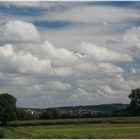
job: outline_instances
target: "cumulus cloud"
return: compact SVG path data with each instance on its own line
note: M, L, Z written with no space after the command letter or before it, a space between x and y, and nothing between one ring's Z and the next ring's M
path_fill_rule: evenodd
M70 98L70 100L75 101L77 105L78 104L82 104L80 103L85 104L88 100L88 104L89 103L93 102L94 98L93 100L94 96L93 94L86 91L84 89L78 88L75 92Z
M56 68L53 68L51 72L51 76L54 76L52 75L57 76L63 77L67 76L70 76L75 72L71 69L73 68L65 67L60 67Z
M105 86L100 86L100 89L98 91L100 90L101 93L106 94L110 96L120 96L122 94L122 90L114 90L108 85L103 85Z
M65 83L60 81L49 81L47 84L48 89L55 91L65 91L71 89L71 85L69 83Z
M33 84L29 86L28 85L28 90L30 90L32 92L45 92L49 93L51 90L51 94L53 92L57 93L57 92L70 90L72 88L71 85L71 84L65 82L57 81L59 80L55 81L57 80L53 81L52 80L47 82L46 82L41 85L37 84Z
M82 62L77 65L77 66L73 68L75 72L74 75L77 77L82 77L86 79L88 78L95 77L93 78L98 77L112 76L119 73L124 73L124 72L123 68L122 68L111 63L99 63L101 62L97 63L91 62L90 63L85 61L82 61ZM88 76L87 74L88 72Z
M125 71L123 69L110 63L102 63L100 64L99 65L99 69L104 70L102 71L109 74L122 73Z
M13 46L10 44L6 44L8 45L0 46L0 67L2 71L3 69L3 72L9 71L25 73L43 73L48 69L50 68L50 61L48 60L40 60L35 56L34 56L28 52L24 52L24 51L17 52L15 51Z
M132 61L132 60L131 56L129 56L126 54L121 54L123 53L113 51L108 49L104 47L98 46L94 44L85 42L82 42L80 47L78 48L77 48L79 52L86 56L87 58L91 58L94 62L94 60L101 61L129 61L127 62L131 61Z
M131 88L138 88L140 84L140 81L138 80L128 80L128 82Z
M40 40L40 36L38 31L35 26L31 23L26 22L18 20L14 20L12 21L8 21L5 25L2 30L2 38L7 41L10 42L35 42Z
M78 57L71 51L67 49L63 48L58 48L53 46L50 42L46 41L40 46L40 49L38 50L41 55L42 56L43 56L52 60L52 65L57 66L66 66L76 64L78 60Z
M38 56L27 51L22 50L18 51L15 49L17 48L10 44L7 44L3 46L0 46L0 70L3 72L14 73L18 73L32 74L36 73L37 74L46 74L46 76L59 76L61 77L70 75L74 72L73 71L72 69L68 67L64 67L64 66L56 68L52 66L51 61L50 59L40 59Z
M130 86L128 82L123 76L122 74L118 74L118 73L112 78L110 78L110 82L108 82L109 84L112 88L118 90L116 89L126 90L127 91L128 90L129 91L131 87Z
M132 28L126 31L123 38L126 43L128 43L128 45L132 46L130 47L135 47L140 49L140 27L132 27Z

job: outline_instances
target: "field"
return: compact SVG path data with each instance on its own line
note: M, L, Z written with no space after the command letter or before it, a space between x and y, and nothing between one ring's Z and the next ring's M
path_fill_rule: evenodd
M78 119L70 119L50 120L45 120L31 121L15 122L11 122L12 126L6 128L2 128L4 132L4 138L54 138L140 138L140 117L115 117L113 118L106 118ZM44 122L44 125L40 126L41 122L43 124ZM12 125L17 125L18 123L18 126L14 126ZM35 125L37 126L33 126L33 124ZM22 126L25 125L26 123L26 126Z

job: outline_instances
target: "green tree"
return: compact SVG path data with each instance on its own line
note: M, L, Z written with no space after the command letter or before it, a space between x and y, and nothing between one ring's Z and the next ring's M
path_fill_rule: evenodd
M130 108L129 108L133 114L138 115L140 114L140 88L136 88L138 89L133 89L132 88L131 93L128 97L129 97L131 101L130 104Z
M52 109L48 109L47 111L43 112L41 118L44 119L55 119L59 118L60 114L58 110Z
M22 109L17 109L17 113L16 111L17 116L17 120L33 120L34 118L34 117L31 113L26 111Z
M13 96L8 94L9 93L3 93L1 94L0 95L0 115L1 125L3 126L7 126L7 122L15 119L16 117L16 100Z

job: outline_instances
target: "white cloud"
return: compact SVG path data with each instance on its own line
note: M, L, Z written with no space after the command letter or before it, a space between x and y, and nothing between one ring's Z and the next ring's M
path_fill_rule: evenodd
M140 84L140 81L138 80L128 80L129 86L130 84L131 89L138 88L139 88Z
M69 83L65 83L60 81L49 81L47 84L47 88L51 90L59 92L57 91L65 91L71 89L71 85Z
M18 20L14 20L12 21L8 21L4 27L3 26L2 37L3 39L9 42L35 42L40 40L40 36L38 31L35 26L31 23L26 22Z
M50 70L50 60L39 60L35 55L34 57L31 53L22 51L18 52L15 51L13 46L9 44L8 44L4 46L0 46L0 69L4 71L2 72L10 71L10 70L14 72L29 73L43 73L47 71L49 68Z
M104 47L98 46L94 44L85 42L82 42L79 48L77 48L79 52L86 56L87 58L91 58L93 62L94 60L101 61L129 61L127 62L131 61L132 61L132 60L131 56L126 55L128 54L124 54L117 52L113 51Z
M78 88L73 94L70 98L70 100L74 101L76 105L77 104L86 104L84 103L88 104L92 104L90 103L94 101L94 95L93 94L86 91L84 89Z
M78 60L78 56L71 51L67 49L63 48L57 48L53 46L50 42L46 41L43 43L44 44L40 46L39 50L38 50L41 55L42 56L43 56L52 60L52 65L55 66L66 66L76 64Z
M33 84L28 86L28 90L30 90L30 92L41 92L45 93L44 92L48 93L52 92L50 93L57 93L61 91L66 91L71 89L71 87L72 89L71 84L64 82L63 82L56 80L55 81L52 80L48 81L48 82L41 85L37 84Z
M117 23L121 21L124 21L130 19L139 18L139 12L138 10L130 9L126 9L118 7L106 6L89 6L89 5L87 6L83 5L85 6L74 7L64 10L66 11L61 11L54 13L49 13L49 15L46 15L47 19L52 20L65 21L78 22L97 23L101 23L105 21L109 23Z
M81 63L80 63L75 67L73 68L74 72L73 74L77 77L89 78L92 77L96 77L100 76L98 77L112 76L119 73L124 73L124 70L122 68L111 63L94 62L81 61Z
M131 87L126 79L124 79L123 75L119 73L120 74L116 74L114 77L110 78L110 81L108 82L110 86L114 89L118 89L122 90L129 91Z
M11 4L6 2L9 7L8 10L13 10L13 5L19 7L22 9L31 7L38 8L47 7L47 13L46 9L40 12L40 9L38 9L40 16L24 15L5 12L0 12L0 26L1 24L0 34L1 38L0 43L5 45L0 45L0 87L1 91L6 91L16 96L18 101L18 105L27 106L34 106L34 102L36 102L38 107L44 107L80 104L97 104L124 101L128 103L127 97L131 89L138 87L140 83L138 78L139 74L139 63L136 66L134 57L137 51L137 56L139 59L139 27L128 29L128 27L132 26L132 22L139 19L139 10L114 6L84 5L82 2L78 7L70 4L69 6L63 3L58 6L51 4L47 6L48 3L44 2L22 2L24 3L16 2L11 2ZM36 26L31 22L39 23L37 21L46 22L55 22L60 21L59 24L67 22L72 23L60 28L49 28L46 24L47 28ZM117 40L120 39L118 43L107 41L110 40ZM121 36L125 36L123 40ZM43 3L47 3L44 6ZM50 7L56 7L54 8L48 8Z
M34 74L32 73L41 74L46 74L46 76L60 76L64 77L72 74L73 73L72 69L68 67L64 67L64 66L56 68L52 67L50 59L40 59L38 56L27 51L21 50L16 51L15 47L10 44L7 44L3 46L0 46L0 70L4 72L13 73L19 72L22 73L29 74L27 73Z
M107 94L109 96L122 96L123 95L124 97L124 94L121 94L124 92L121 90L114 90L108 85L103 85L105 86L100 86L100 88L99 89L102 94Z
M51 76L60 76L61 77L70 76L74 73L72 69L73 68L65 67L60 67L58 68L52 68L52 71L50 72L51 74Z
M132 27L132 28L126 31L123 38L126 43L132 47L140 48L140 27Z
M29 91L33 92L36 91L40 92L43 87L43 86L36 84L32 85L27 87Z
M100 62L99 67L98 69L103 71L104 73L109 74L122 73L125 71L121 68L110 63L101 63Z
M135 74L137 73L137 70L134 68L130 68L132 73Z

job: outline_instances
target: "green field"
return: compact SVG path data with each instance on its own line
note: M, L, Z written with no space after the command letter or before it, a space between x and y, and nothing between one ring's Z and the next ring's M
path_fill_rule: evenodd
M86 124L84 125L62 125L44 126L33 126L19 127L11 128L13 127L5 128L4 129L4 133L5 133L4 137L7 138L140 138L140 133L139 135L140 129L140 125L122 124L124 125L116 124L92 124L88 125Z
M113 118L102 118L82 119L78 119L52 120L48 120L42 121L44 120L33 121L13 122L20 124L29 123L33 124L34 123L45 123L50 121L50 125L38 126L21 126L13 127L1 128L1 131L3 128L4 134L4 138L53 138L140 138L140 117L115 117ZM59 121L59 125L55 125L55 123L58 123ZM91 123L93 120L97 122ZM51 125L52 121L54 125ZM100 121L99 120L103 122L98 123ZM113 121L114 120L113 124L111 121ZM80 122L81 123L76 123L76 122ZM124 123L120 123L120 121L122 122Z

